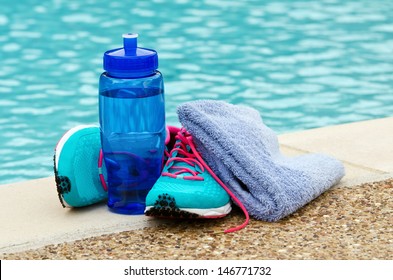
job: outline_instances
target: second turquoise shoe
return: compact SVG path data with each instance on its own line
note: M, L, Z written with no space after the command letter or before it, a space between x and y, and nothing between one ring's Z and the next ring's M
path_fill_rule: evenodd
M208 171L192 148L193 146L191 136L182 128L176 137L176 142L164 167L162 174L148 194L146 200L146 207L145 214L149 216L180 218L217 218L225 216L231 211L231 204L230 197L227 192Z

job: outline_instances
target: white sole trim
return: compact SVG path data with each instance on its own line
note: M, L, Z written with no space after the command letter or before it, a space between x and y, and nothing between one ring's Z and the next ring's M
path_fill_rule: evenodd
M77 132L83 129L93 127L99 127L96 125L79 125L67 131L61 138L57 144L55 148L55 157L56 161L55 164L57 170L58 168L58 164L61 151L65 144L72 135Z

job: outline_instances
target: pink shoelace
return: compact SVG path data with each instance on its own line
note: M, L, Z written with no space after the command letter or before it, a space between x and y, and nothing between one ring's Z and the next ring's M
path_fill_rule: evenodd
M163 172L162 175L174 178L181 175L183 179L190 180L204 180L204 178L198 175L207 170L210 174L229 195L234 202L241 208L245 216L245 220L242 224L224 231L224 233L231 233L245 228L249 222L249 214L244 205L211 169L203 159L196 149L191 136L183 127L175 137L177 141L170 153L169 158L166 164L171 172ZM185 165L181 166L169 166L173 162L185 162L189 167ZM192 150L188 152L187 146ZM189 175L182 175L184 174L191 174ZM174 153L178 153L175 156Z

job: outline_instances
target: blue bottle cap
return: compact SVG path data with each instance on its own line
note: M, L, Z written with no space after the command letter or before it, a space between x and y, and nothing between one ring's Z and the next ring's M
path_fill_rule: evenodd
M137 40L138 34L127 33L129 34L123 34L123 48L114 49L105 52L103 59L103 68L110 76L122 78L134 78L148 76L152 74L158 67L158 56L156 51L151 49L137 47Z

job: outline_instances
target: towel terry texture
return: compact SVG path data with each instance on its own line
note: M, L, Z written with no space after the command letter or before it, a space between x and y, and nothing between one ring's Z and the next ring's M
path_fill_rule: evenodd
M177 108L180 122L192 136L197 149L210 167L238 198L244 205L251 216L257 219L268 221L276 221L292 213L309 202L334 185L344 176L344 168L341 162L329 156L320 154L309 154L293 157L288 157L280 154L278 139L275 133L263 123L259 113L252 108L238 105L233 105L222 101L208 100L201 100L184 103Z

